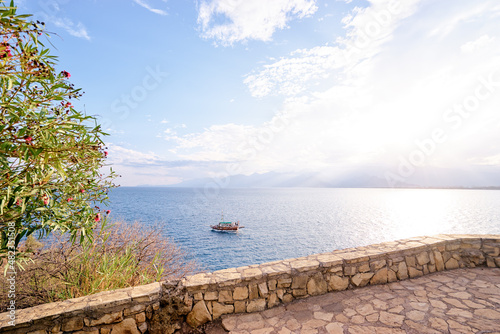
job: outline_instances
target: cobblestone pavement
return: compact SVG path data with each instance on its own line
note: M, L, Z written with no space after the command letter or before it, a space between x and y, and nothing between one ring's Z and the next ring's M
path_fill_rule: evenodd
M258 313L229 315L222 318L222 327L233 334L278 334L301 333L335 334L436 333L500 333L500 268L468 268L436 273L414 279L344 291L330 293L297 301ZM214 333L223 330L219 327Z

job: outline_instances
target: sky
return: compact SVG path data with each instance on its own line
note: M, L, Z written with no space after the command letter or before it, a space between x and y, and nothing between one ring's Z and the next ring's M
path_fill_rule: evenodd
M271 0L22 0L17 0L19 12L33 14L35 19L46 22L54 55L58 55L60 70L71 72L71 81L85 92L77 107L96 117L107 132L108 162L121 177L117 182L124 186L151 185L174 185L184 181L207 177L221 183L238 174L249 175L256 173L321 173L325 175L340 175L342 171L359 169L376 171L390 185L407 180L420 169L432 168L460 170L475 173L500 170L500 3L496 0Z

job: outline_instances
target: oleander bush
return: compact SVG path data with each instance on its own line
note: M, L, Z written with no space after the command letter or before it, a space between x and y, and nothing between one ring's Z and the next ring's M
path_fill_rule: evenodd
M50 54L51 50L44 45L52 36L44 30L44 22L32 22L28 20L30 15L19 15L13 1L9 4L0 0L0 258L10 251L12 255L22 239L35 232L43 237L54 231L67 232L73 241L81 241L92 236L92 230L103 214L95 204L106 202L109 188L113 187L114 171L103 173L107 153L103 138L106 134L97 123L96 117L87 115L74 105L83 94L70 81L71 74L65 69L58 69L57 57ZM12 257L11 265L15 263Z

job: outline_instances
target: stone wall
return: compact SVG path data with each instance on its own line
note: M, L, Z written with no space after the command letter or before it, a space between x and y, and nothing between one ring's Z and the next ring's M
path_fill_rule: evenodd
M417 277L438 271L477 266L500 267L500 235L439 235L431 237L420 237L337 251L310 256L193 275L179 281L158 283L133 288L123 289L16 311L16 327L9 326L9 313L0 314L0 333L28 333L32 334L73 333L117 334L122 333L173 333L186 323L194 327L219 318L224 314L261 311L292 300L337 291Z

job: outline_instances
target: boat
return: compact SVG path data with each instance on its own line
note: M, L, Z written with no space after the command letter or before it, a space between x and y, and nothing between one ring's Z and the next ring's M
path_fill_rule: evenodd
M212 230L219 231L229 231L227 232L234 231L238 231L239 228L244 228L244 226L240 226L239 224L239 220L238 222L225 222L223 216L223 212L221 216L221 221L216 225L211 225Z

